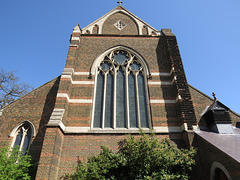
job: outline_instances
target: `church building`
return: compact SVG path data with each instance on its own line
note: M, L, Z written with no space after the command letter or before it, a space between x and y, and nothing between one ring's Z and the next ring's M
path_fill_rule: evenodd
M100 18L82 29L78 23L74 28L72 33L65 67L61 75L43 85L0 110L0 147L5 142L10 147L19 146L21 151L28 151L37 165L36 179L49 179L53 180L62 178L67 173L73 173L78 162L85 162L88 157L98 154L101 150L100 146L104 145L114 150L118 150L118 142L124 139L126 134L139 135L140 129L146 132L154 132L159 139L168 138L180 148L197 147L198 151L196 158L197 162L192 179L240 179L240 159L238 154L240 150L240 128L239 130L240 115L234 112L215 98L213 99L188 84L184 70L176 38L171 29L165 29L157 30L142 20L122 6L120 1L118 6Z

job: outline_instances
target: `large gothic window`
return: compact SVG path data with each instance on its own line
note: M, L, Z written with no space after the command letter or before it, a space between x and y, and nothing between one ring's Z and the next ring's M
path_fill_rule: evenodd
M13 141L13 145L11 146L15 147L19 147L19 150L24 154L25 154L27 150L28 151L30 144L32 136L32 132L30 124L27 122L24 123L24 124L19 127L15 133L14 139Z
M129 52L124 50L115 50L106 55L101 62L97 70L95 84L96 84L94 109L93 118L93 128L150 128L149 117L149 113L147 105L146 73L144 68L140 60L136 56Z

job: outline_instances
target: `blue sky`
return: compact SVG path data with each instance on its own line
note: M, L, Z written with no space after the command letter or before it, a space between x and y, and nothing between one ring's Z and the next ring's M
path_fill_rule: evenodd
M155 28L159 30L163 28L170 28L177 37L179 47L187 78L188 83L210 96L214 92L219 100L234 111L240 114L240 107L239 103L240 97L240 82L239 78L240 64L240 0L175 0L123 0L123 6L140 18ZM94 21L117 6L117 0L94 0L88 1L76 0L0 0L0 67L6 71L14 70L19 78L36 88L41 85L60 75L65 65L68 49L70 36L75 25L79 23L82 28Z

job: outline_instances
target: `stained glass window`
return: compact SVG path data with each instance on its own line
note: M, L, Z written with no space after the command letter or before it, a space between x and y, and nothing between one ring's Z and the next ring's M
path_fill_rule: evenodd
M127 51L123 50L115 50L106 55L100 64L97 70L96 78L95 82L96 86L94 101L93 125L91 126L94 128L128 128L126 129L135 128L150 128L149 116L149 112L147 104L146 72L140 60L133 54Z

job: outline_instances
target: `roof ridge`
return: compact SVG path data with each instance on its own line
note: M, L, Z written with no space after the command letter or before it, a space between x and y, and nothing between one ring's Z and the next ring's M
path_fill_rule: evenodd
M213 101L215 100L201 91L197 89L188 83L186 84L191 88L195 90L206 97ZM240 114L237 113L229 108L229 112L230 110L231 112L239 117L240 117ZM218 100L218 102L219 102L225 106L222 102ZM227 107L227 106L226 105L226 107Z
M39 89L52 81L53 81L61 76L62 75L58 76L55 78L51 80L36 88L26 94L22 96L10 103L5 106L1 109L0 110L5 110L3 109L10 105L25 97L34 91L38 90Z
M159 32L161 32L150 25L134 14L125 8L126 7L120 6L118 6L116 7L99 18L83 28L82 29L83 31L87 29L95 24L99 21L103 19L108 16L113 15L111 14L115 11L119 11L120 12L125 11L129 16L130 14L131 18L135 18L136 19L147 26L154 31Z

